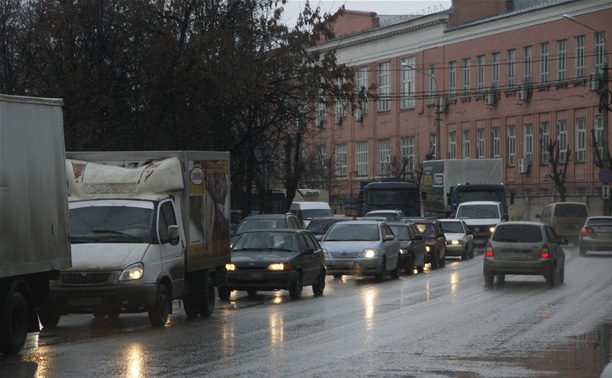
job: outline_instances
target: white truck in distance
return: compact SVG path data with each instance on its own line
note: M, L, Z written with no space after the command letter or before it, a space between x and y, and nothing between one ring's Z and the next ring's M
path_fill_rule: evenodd
M469 228L473 232L474 240L474 244L480 246L485 245L498 223L509 219L504 214L503 208L501 202L489 201L469 201L459 204L457 211L456 218L464 220Z
M46 305L49 297L49 280L57 278L61 269L69 268L71 264L68 212L66 189L62 104L62 100L0 95L0 316L0 352L7 354L18 353L24 346L28 332L40 331L36 308Z
M229 152L159 151L155 152L68 152L67 168L73 267L61 272L59 280L52 282L53 307L46 309L45 318L48 327L57 325L61 315L73 313L90 313L97 317L117 318L120 313L148 312L150 322L155 326L164 326L171 312L173 299L182 299L187 317L208 316L213 312L215 303L215 287L223 276L225 263L230 262Z

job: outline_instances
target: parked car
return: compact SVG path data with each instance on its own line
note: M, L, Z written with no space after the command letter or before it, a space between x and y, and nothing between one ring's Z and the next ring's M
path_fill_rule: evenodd
M400 264L405 273L409 275L413 273L413 272L416 267L417 272L422 273L424 269L426 250L425 242L422 237L417 228L412 222L398 222L394 223L389 223L389 225L400 242Z
M460 256L463 261L474 257L474 242L473 231L469 230L465 221L458 219L443 219L440 220L442 228L446 238L446 256Z
M220 300L228 300L232 290L244 290L251 296L255 295L257 291L269 291L283 289L288 290L291 298L296 299L301 297L303 286L311 286L315 296L322 296L325 286L326 269L324 252L312 233L306 230L292 229L266 229L244 231L235 243L231 251L231 263L226 264L227 273L225 282L219 282L218 293Z
M303 223L298 218L295 214L288 212L290 213L278 214L262 214L250 215L244 218L237 229L233 234L231 240L232 244L236 241L241 234L248 230L263 229L276 229L280 228L299 229L304 229Z
M424 239L426 247L426 257L425 262L430 264L432 269L436 269L445 266L446 248L446 239L439 219L426 219L412 219L413 224L414 223Z
M579 247L580 255L584 256L588 250L605 250L612 251L612 216L594 216L587 218L579 234Z
M373 218L384 218L388 222L396 222L400 221L405 218L404 213L400 210L374 210L365 214L364 219Z
M520 275L543 275L550 286L564 282L565 253L562 246L568 244L567 239L559 238L551 226L540 222L515 222L503 222L497 226L488 243L485 250L483 273L486 285L493 285L496 274L499 282L503 282L507 274Z
M327 251L326 262L328 274L340 279L344 275L373 276L379 281L383 281L388 272L392 278L399 278L400 264L400 243L387 223L373 220L355 220L335 223L324 236L321 242L322 247Z
M312 218L308 225L306 229L312 232L316 239L320 241L324 235L329 229L333 224L341 221L345 221L354 220L354 217L344 216L334 216L330 217L320 217Z
M581 229L589 215L587 204L580 202L557 202L545 206L540 214L535 215L542 222L551 225L559 237L565 238L569 241L577 242L580 234Z

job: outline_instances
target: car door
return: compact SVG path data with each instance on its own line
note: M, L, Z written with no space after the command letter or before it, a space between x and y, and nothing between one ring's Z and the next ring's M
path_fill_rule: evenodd
M548 240L549 249L553 254L554 257L557 262L557 272L564 267L565 257L565 253L560 242L560 240L556 234L555 230L550 226L546 226L545 229L546 236Z
M397 266L400 252L399 251L399 240L395 236L391 228L386 224L382 224L381 227L382 228L383 244L387 258L387 265L386 270L392 270ZM388 236L392 236L394 240L385 240Z
M300 233L298 237L300 241L300 249L301 253L300 257L303 274L303 285L311 285L315 280L317 272L317 267L319 267L323 258L321 249L317 245L316 241L311 234L304 233ZM311 253L304 252L310 248L313 252Z

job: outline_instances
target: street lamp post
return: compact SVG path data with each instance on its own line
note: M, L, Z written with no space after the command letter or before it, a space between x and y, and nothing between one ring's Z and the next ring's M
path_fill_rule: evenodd
M414 70L423 74L433 79L434 84L435 88L436 97L434 106L435 106L435 159L441 159L441 145L440 147L441 139L441 119L440 119L442 111L441 110L441 96L438 90L438 84L436 78L432 75L428 73L418 69L407 63L402 63L401 66L405 68Z
M599 31L589 26L578 21L573 17L567 14L563 14L563 18L578 24L592 31L597 35L601 35L603 39L603 70L598 92L600 104L599 107L602 114L602 140L602 159L603 165L601 169L610 168L611 164L609 157L608 134L609 124L609 107L610 103L608 85L608 56L605 35L605 31ZM604 205L603 214L607 216L609 212L608 205L608 199L604 199Z

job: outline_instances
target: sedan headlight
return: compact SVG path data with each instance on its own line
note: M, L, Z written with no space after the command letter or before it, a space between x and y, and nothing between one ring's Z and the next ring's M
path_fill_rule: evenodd
M378 255L378 251L374 249L366 249L361 252L360 257L365 258L373 258L377 256Z
M226 270L229 271L235 271L236 269L236 268L235 264L229 263L228 262L225 266Z
M461 240L451 240L450 239L449 244L454 245L459 245L463 244L463 241Z
M430 248L431 250L430 246L426 246L426 252L430 252Z
M290 270L291 269L291 265L286 263L273 263L269 265L268 265L267 269L269 270L276 271Z
M400 249L400 254L408 254L408 249L402 249L404 248Z
M126 268L120 273L119 277L119 281L122 281L137 280L142 278L144 274L144 265L141 263L138 263L131 265Z

